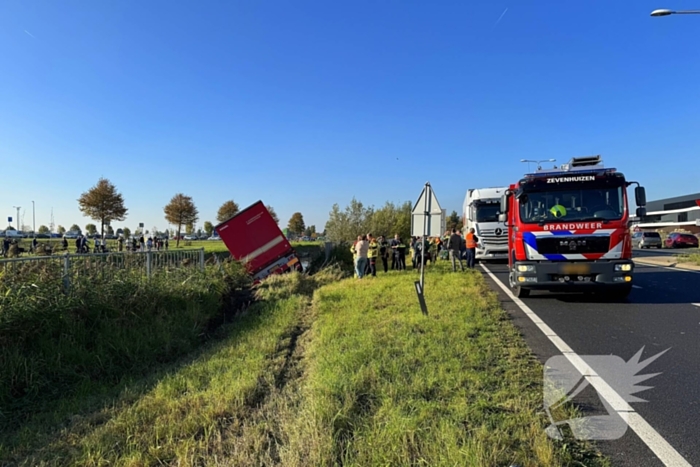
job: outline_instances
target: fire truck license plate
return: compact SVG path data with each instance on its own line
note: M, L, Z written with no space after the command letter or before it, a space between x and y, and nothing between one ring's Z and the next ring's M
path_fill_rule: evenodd
M590 267L585 264L568 264L563 266L563 274L588 274L590 271Z

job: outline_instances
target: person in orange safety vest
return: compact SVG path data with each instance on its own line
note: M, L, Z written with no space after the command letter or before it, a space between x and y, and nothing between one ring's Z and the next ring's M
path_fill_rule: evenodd
M475 229L471 227L465 237L467 258L467 268L473 269L475 266L475 252L477 245L478 239L475 234Z

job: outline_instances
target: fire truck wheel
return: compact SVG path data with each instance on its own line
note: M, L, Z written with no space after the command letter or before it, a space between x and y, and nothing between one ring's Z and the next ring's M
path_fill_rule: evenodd
M530 290L528 289L523 288L519 286L515 285L514 275L512 272L509 276L509 281L512 292L516 297L521 298L525 298L529 296L530 294Z

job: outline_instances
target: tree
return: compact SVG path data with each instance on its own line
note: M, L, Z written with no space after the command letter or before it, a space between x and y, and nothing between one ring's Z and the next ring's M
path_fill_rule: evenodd
M306 228L303 235L306 236L310 237L315 236L316 232L316 228L315 225L311 225Z
M70 231L79 233L80 234L82 233L82 229L76 224L74 224L70 227Z
M48 227L44 225L41 225L38 230L38 233L43 234L48 234L50 231Z
M60 224L57 228L57 233L63 235L66 231L65 227L64 227L61 225Z
M407 201L399 205L387 201L382 208L366 207L359 201L353 198L350 203L345 209L341 210L338 204L334 204L322 235L329 241L336 242L352 242L361 234L371 233L376 237L383 235L390 239L396 234L406 241L410 235L411 215L412 203Z
M88 223L85 227L85 231L86 231L88 235L93 235L97 233L97 227L94 225L96 224Z
M461 230L462 226L462 221L460 217L457 212L453 210L446 220L446 225L447 229L451 231L452 229Z
M213 224L209 221L205 221L203 225L204 231L205 231L207 236L211 236L213 232L214 228Z
M100 178L97 184L89 190L81 195L78 200L80 209L85 215L95 220L100 222L100 234L104 237L104 226L113 221L121 221L125 220L128 209L124 207L124 201L122 195L118 193L114 185L108 180L104 178Z
M124 227L123 230L123 234L124 238L129 238L131 236L131 232L129 228L128 227Z
M221 223L228 220L239 212L239 205L232 200L230 200L223 203L219 209L217 213L217 222Z
M279 219L273 207L269 205L266 205L266 209L267 209L271 216L278 225L279 223Z
M289 231L293 233L298 235L302 235L305 229L305 223L304 225L303 215L299 212L295 212L291 217L289 221L288 226Z
M111 225L107 225L106 228L106 233L111 236L115 235L115 233L113 227Z
M193 223L187 223L185 227L185 232L187 235L191 235L192 234L194 230L194 226Z
M179 247L179 242L182 225L194 224L198 219L198 211L193 202L192 198L181 193L177 193L171 200L169 204L164 207L165 219L171 224L176 225L177 238L176 247Z

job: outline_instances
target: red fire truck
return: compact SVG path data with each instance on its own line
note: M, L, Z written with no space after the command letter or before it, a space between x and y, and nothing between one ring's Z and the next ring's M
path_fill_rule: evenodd
M216 226L215 230L224 242L231 255L237 260L245 264L255 283L258 283L271 274L288 272L292 270L303 271L302 265L294 250L262 202L258 201L226 221Z
M631 292L634 266L628 221L630 217L627 189L630 185L636 185L634 192L638 217L645 216L646 192L637 182L627 182L623 174L612 168L604 168L601 156L572 158L569 163L550 169L538 168L535 173L528 174L517 183L510 186L502 198L499 220L505 221L508 228L509 285L517 297L527 297L531 290L566 291L591 291L602 292L613 299L623 299Z

